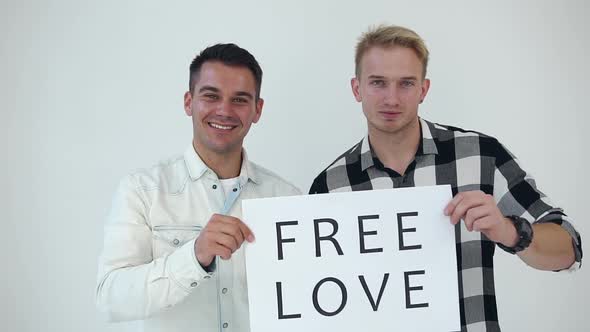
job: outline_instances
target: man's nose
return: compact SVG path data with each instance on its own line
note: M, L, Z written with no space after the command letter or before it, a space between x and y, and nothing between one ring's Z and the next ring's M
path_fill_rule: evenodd
M384 94L385 92L384 100L387 105L396 106L400 104L399 91L397 85L393 84L390 85L390 86L385 89Z
M229 99L225 99L220 102L217 108L216 113L218 115L226 116L230 116L232 113L233 106L231 100Z

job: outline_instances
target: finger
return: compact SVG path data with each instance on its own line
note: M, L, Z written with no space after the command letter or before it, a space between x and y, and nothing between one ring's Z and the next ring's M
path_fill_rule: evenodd
M443 211L445 215L450 216L453 212L458 203L464 198L464 194L462 193L458 193L447 205Z
M212 225L214 226L218 225L222 223L232 223L232 220L237 219L237 218L231 216L219 214L216 213L211 216L209 220L208 225Z
M465 214L464 220L466 227L469 230L467 231L478 230L473 228L474 222L479 219L484 217L489 216L490 212L488 207L484 205L480 205L480 206L473 207L467 210Z
M217 214L217 213L212 215L208 223L209 224L229 223L231 224L241 220L237 218L229 215L227 215Z
M206 235L203 235L206 233L201 233L197 238L195 245L195 252L197 259L202 266L209 266L216 255L212 252L210 243L209 243Z
M229 216L225 216L227 221L239 227L241 234L242 234L244 239L245 239L249 242L253 242L255 239L253 233L247 225L241 220L237 218Z
M233 236L221 233L216 233L214 236L214 242L227 248L233 253L234 252L241 246L241 243L238 243L236 239Z
M238 224L244 237L247 241L251 243L255 241L255 238L253 233L250 229L245 223L240 220Z
M225 234L233 237L236 241L238 247L243 243L244 239L244 235L239 227L235 222L225 220L217 223L214 228L214 231L221 234Z
M212 260L215 256L219 256L225 259L230 259L232 252L232 250L226 246L219 243L215 233L208 232L204 233L201 233L197 240L196 247L196 252L198 261L204 266L208 266Z
M488 215L485 216L474 221L473 226L473 230L481 232L485 234L487 231L492 229L494 225L494 219Z
M245 239L249 242L254 242L255 238L252 232L248 226L239 219L235 217L231 216L223 215L216 214L214 216L218 223L219 222L237 226L239 229L242 235L243 239Z
M451 223L456 224L462 219L464 219L466 212L470 209L482 205L483 201L478 196L472 195L467 196L458 203L451 215Z
M230 249L223 245L216 243L212 243L214 244L211 244L209 249L212 254L216 256L218 256L225 260L229 260L231 258L232 252Z
M211 231L224 233L235 237L239 245L243 242L246 235L244 235L242 229L238 226L241 222L239 219L231 216L222 215L218 214L214 214L211 218L207 226Z
M210 229L201 233L199 237L198 241L202 238L204 247L212 246L212 244L219 244L224 246L231 250L232 252L236 250L241 246L241 242L236 237L231 234L227 234L216 229ZM234 233L241 233L234 225L235 230ZM219 226L215 227L219 229Z
M473 190L471 191L466 191L457 193L453 198L447 205L443 211L445 215L451 215L453 211L460 202L466 198L475 197L480 197L486 194L479 190Z

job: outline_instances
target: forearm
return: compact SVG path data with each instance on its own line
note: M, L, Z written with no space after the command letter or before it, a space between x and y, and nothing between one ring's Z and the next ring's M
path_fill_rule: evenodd
M152 263L138 266L121 268L110 271L99 284L97 288L96 300L98 309L104 313L109 321L125 321L143 319L149 317L163 309L168 303L173 304L175 297L180 297L179 291L169 278L160 278L156 277L162 272L157 261Z
M533 224L534 235L533 240L528 248L519 253L518 256L528 265L534 268L542 270L560 270L569 268L575 261L575 256L572 238L563 228L556 224L552 223Z
M201 279L209 276L188 253L192 251L194 240L189 242L168 256L162 257L146 264L114 268L107 264L103 264L102 272L97 285L96 300L98 308L107 315L109 321L123 321L144 319L180 302L194 289L201 283Z

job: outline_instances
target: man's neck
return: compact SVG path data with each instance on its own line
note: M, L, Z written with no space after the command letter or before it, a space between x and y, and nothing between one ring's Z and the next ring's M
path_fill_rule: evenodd
M369 128L369 137L372 149L384 166L393 170L403 176L408 166L414 159L420 143L421 135L420 124L418 118L416 121L404 128L400 132L394 133L387 133L373 128Z
M226 153L221 154L208 151L207 149L201 148L193 141L193 147L195 151L201 159L212 171L216 173L219 179L225 179L238 177L241 171L242 157L242 153L241 149L234 151L229 151Z

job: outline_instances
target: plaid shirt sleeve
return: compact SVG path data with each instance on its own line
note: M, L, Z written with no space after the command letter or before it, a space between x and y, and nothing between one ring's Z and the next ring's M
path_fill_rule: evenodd
M493 155L495 159L494 186L493 195L500 209L505 216L515 215L524 218L532 223L554 223L561 226L571 237L575 255L575 262L567 271L576 270L581 267L582 251L581 239L580 235L573 226L572 220L567 216L561 208L555 206L546 195L537 188L535 180L532 176L521 168L519 162L511 152L506 149L503 145L496 141L498 145L494 148Z
M310 188L309 192L310 196L312 194L317 194L328 193L329 191L327 187L326 175L325 171L319 174L319 176L315 178Z

